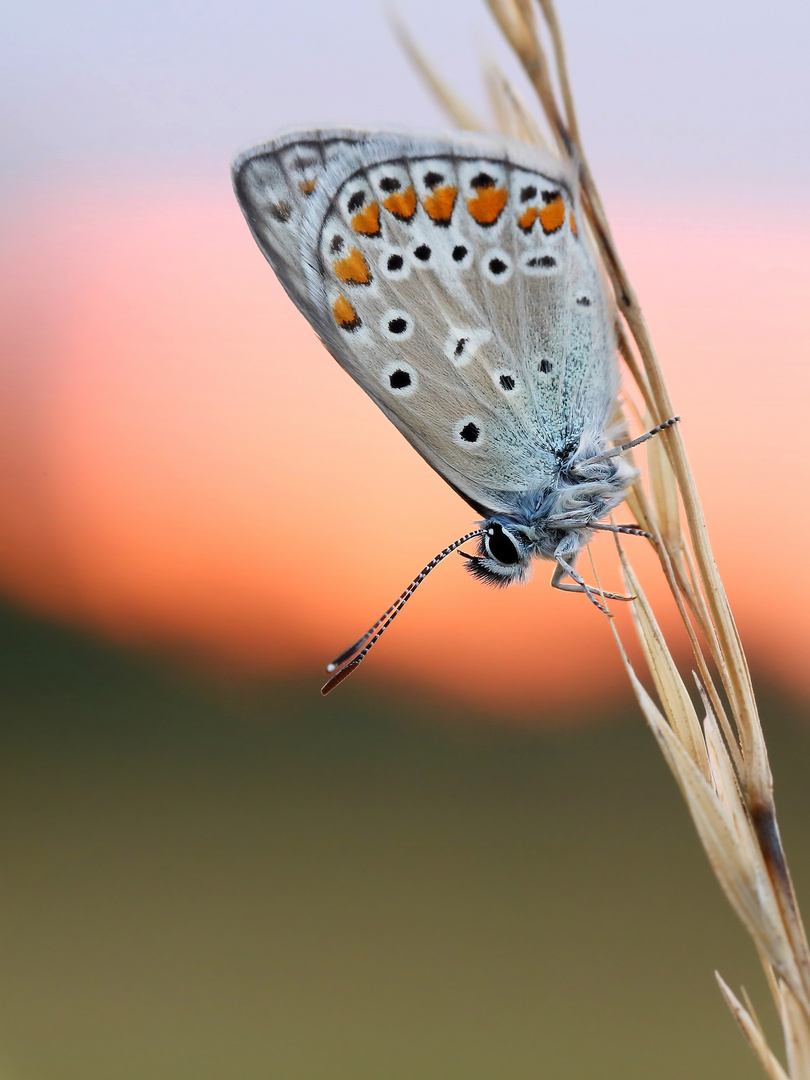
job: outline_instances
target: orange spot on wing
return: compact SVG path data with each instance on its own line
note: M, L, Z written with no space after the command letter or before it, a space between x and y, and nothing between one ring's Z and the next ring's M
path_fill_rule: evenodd
M348 284L367 285L371 280L371 274L367 263L359 249L353 247L346 256L333 264L335 272L340 280Z
M371 202L352 217L352 227L355 231L364 235L373 236L378 236L380 231L379 218L379 205L375 202Z
M544 231L550 233L557 231L563 224L565 220L565 205L562 197L558 196L538 211L538 216Z
M450 221L457 193L457 188L453 186L446 186L437 188L425 197L422 204L429 217L436 223L446 224Z
M300 181L298 185L301 192L307 196L311 195L314 191L317 183L316 179L312 179Z
M508 197L507 189L492 186L480 187L475 196L467 198L467 206L470 214L480 225L489 226L496 222L506 204Z
M539 209L535 206L528 206L518 219L518 226L525 232L530 232L539 214Z
M576 220L573 211L571 211L569 217L569 221L571 230L574 235L578 235L578 230Z
M341 328L350 331L356 329L362 324L360 319L352 305L344 296L340 295L335 301L333 305L333 312L335 319Z
M413 216L415 212L417 203L415 190L412 185L403 191L390 194L383 202L383 207L399 219L404 220L410 220Z

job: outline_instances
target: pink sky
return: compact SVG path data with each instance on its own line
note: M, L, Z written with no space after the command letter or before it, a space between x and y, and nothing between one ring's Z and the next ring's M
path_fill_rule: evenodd
M2 404L0 585L17 599L131 642L169 643L176 652L257 672L306 673L317 690L321 665L362 631L436 551L467 528L471 512L417 456L320 346L265 265L227 192L170 187L118 192L115 200L53 191L21 211L2 260ZM799 688L810 688L803 647L810 627L810 577L804 556L809 512L803 463L808 395L810 225L771 205L699 207L678 205L615 208L614 227L653 328L695 467L721 569L753 658ZM432 576L356 678L415 680L490 704L566 700L623 683L614 645L604 620L583 600L548 589L549 568L539 564L531 585L496 593L478 585L452 559ZM594 546L607 578L618 584L608 538ZM639 552L653 594L659 589L650 556Z

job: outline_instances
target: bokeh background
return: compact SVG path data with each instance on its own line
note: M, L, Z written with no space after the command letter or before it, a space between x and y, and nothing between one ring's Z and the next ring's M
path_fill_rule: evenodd
M234 151L288 126L336 123L436 129L445 123L400 54L378 0L280 2L11 0L1 14L0 301L0 804L0 1079L46 1080L463 1078L757 1076L713 983L712 969L750 987L770 1024L754 954L710 877L672 783L633 705L607 628L585 602L549 591L544 571L528 587L497 594L481 588L452 560L426 584L360 674L325 702L318 695L324 662L355 637L437 550L466 529L470 514L326 355L255 249L231 192L227 165ZM808 6L689 0L677 6L582 1L560 5L586 139L621 248L653 328L705 502L716 552L759 684L787 846L801 898L810 891L806 640L810 626L805 439L810 398ZM484 113L478 61L493 53L513 72L484 7L467 0L413 0L399 10L445 75ZM611 579L610 544L595 543L595 557Z

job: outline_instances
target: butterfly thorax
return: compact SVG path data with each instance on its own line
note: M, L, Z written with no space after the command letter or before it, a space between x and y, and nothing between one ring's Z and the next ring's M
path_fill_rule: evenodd
M592 538L594 524L604 518L622 502L637 473L626 461L618 457L577 466L577 460L587 460L588 455L579 453L565 461L552 485L525 493L513 512L494 514L483 521L478 555L467 558L467 568L478 579L497 586L525 582L530 575L532 559L537 558L565 561L573 565L582 547Z

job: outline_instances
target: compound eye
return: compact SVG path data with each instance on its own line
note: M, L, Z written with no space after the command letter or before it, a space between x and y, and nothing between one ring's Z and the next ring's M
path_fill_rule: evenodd
M488 527L485 538L485 544L488 554L498 562L504 565L513 565L520 562L520 552L512 539L499 524L495 523Z

